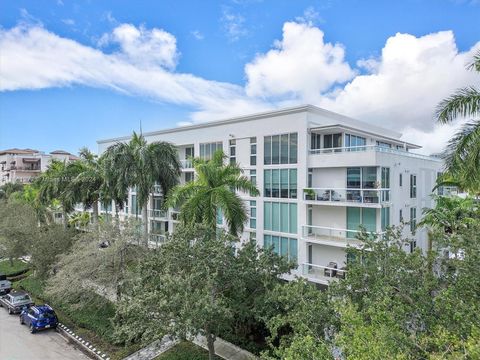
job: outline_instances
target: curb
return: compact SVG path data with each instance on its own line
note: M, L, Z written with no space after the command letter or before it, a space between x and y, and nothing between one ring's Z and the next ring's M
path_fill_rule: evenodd
M62 335L65 336L68 341L73 343L77 345L80 350L88 356L93 359L102 360L110 360L110 357L105 353L95 348L94 345L77 335L70 329L63 324L59 323L56 330Z

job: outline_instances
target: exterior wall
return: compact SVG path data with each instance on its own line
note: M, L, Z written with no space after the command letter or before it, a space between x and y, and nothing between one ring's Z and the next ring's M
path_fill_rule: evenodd
M222 142L225 155L230 156L229 140L235 140L236 154L236 161L248 177L251 170L255 170L257 185L261 193L259 197L252 198L247 194L241 194L249 209L249 200L256 200L256 229L249 229L247 224L242 239L248 239L252 231L256 232L257 245L262 246L264 234L297 238L299 273L305 274L302 264L307 263L309 259L308 248L312 244L312 263L325 267L330 261L336 262L340 268L345 261L345 250L346 242L314 243L302 237L302 226L308 224L308 205L312 205L312 224L332 228L347 229L346 218L347 206L358 206L358 204L320 204L304 200L303 190L308 187L308 169L313 168L312 187L323 188L346 188L347 167L360 167L373 166L377 167L377 179L380 179L380 167L390 167L390 202L383 204L363 204L362 206L376 208L376 217L377 231L381 231L381 207L390 207L390 225L399 225L399 210L403 209L403 218L407 221L411 220L409 210L414 205L417 209L417 223L421 216L422 207L433 206L430 196L437 172L441 167L441 163L434 159L407 153L400 153L393 151L379 151L375 148L377 139L382 140L389 136L394 144L400 144L400 134L315 108L305 107L217 122L144 134L147 141L168 141L178 146L180 159L185 159L185 147L194 145L195 156L200 156L200 143ZM366 130L371 135L365 136L369 151L347 152L334 152L322 154L314 154L310 152L310 133L313 128L326 126L346 126L355 127L359 130L348 128L348 133L363 135ZM297 203L297 234L287 234L269 231L264 231L264 201ZM297 164L264 165L264 136L279 135L287 133L298 133ZM264 191L264 173L265 169L297 169L297 199L275 198L266 198ZM250 165L250 141L251 137L256 137L257 151L257 163L254 167ZM103 152L116 141L129 141L128 137L123 138L99 141L99 153ZM417 174L417 198L410 199L410 174ZM173 230L177 223L173 218L175 214L170 211L162 221L167 222L169 231ZM426 233L421 231L416 234L417 245L426 250ZM398 179L401 172L404 183L399 187Z

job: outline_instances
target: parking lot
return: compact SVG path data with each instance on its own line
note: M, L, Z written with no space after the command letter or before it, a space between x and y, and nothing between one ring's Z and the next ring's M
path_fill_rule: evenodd
M0 308L0 359L5 360L87 360L89 358L69 344L55 331L51 330L38 332L32 335L26 326L19 325L19 319L18 315L9 315L4 308Z

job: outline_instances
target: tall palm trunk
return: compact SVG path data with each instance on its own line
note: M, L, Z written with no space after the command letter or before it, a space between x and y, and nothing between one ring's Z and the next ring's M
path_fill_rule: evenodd
M148 213L147 204L144 204L142 207L142 214L143 232L143 240L146 247L148 244Z
M64 210L62 210L63 224L64 229L67 229L68 225L68 215L66 211Z
M92 217L93 223L96 227L98 225L99 221L99 215L98 204L99 206L98 200L97 200L93 202L92 209L93 210Z

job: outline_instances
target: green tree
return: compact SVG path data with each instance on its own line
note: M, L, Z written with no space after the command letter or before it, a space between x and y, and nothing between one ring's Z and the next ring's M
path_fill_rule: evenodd
M167 206L172 207L180 207L180 220L185 224L202 223L215 230L218 211L224 216L230 233L235 236L242 231L244 224L248 219L247 210L243 200L235 191L243 191L257 197L259 191L242 172L241 168L235 164L224 164L225 156L220 149L214 155L211 160L195 159L193 161L196 174L196 178L192 181L174 188L168 195Z
M466 87L458 90L448 98L444 100L438 105L436 113L437 121L442 124L449 123L458 118L472 118L455 135L449 142L445 155L447 172L454 178L461 188L472 192L476 194L480 194L480 122L479 118L480 112L480 89L473 87ZM479 73L480 73L480 51L477 52L468 68Z
M69 251L74 241L75 231L71 229L66 229L60 225L54 224L40 227L34 243L33 242L29 248L29 252L31 256L31 261L32 265L35 270L35 276L45 279L55 270L54 265L58 262L61 257Z
M76 203L82 203L85 209L92 208L92 219L94 224L98 226L99 218L98 210L99 202L102 196L102 190L105 190L105 172L101 162L96 155L92 153L86 148L82 148L79 153L79 160L76 161L80 170L76 176L72 180L70 185L67 189L67 196L71 197Z
M244 268L244 251L252 252L251 248L238 248L235 252L236 238L223 233L217 235L210 229L196 224L196 226L179 226L169 241L153 252L141 264L139 273L129 287L131 291L119 305L116 317L117 337L123 340L149 342L168 334L181 338L191 338L199 334L206 337L211 360L215 355L214 343L217 335L228 332L234 323L236 312L241 306L239 298L230 296L237 291L242 291L250 281L250 276L253 270ZM279 257L260 251L253 253L258 259L256 269L259 274L256 279L263 279L263 283L277 282L277 274L287 268L286 262ZM249 305L247 300L243 306Z
M128 143L119 142L109 147L104 155L105 166L107 181L113 193L120 199L128 193L128 187L136 188L137 200L138 204L142 211L142 218L144 229L144 240L147 241L148 231L148 213L147 204L154 185L158 182L164 195L178 183L181 165L178 158L178 154L176 148L170 143L161 141L157 142L147 143L146 139L142 135L138 135L134 132L131 139Z
M7 183L4 185L0 186L0 199L8 199L12 193L18 192L23 190L24 185L20 183L16 182L9 182L11 183Z
M71 195L69 188L74 178L81 173L83 169L79 162L71 162L52 160L52 161L45 172L35 179L35 185L39 190L38 197L41 204L47 207L51 207L56 200L60 203L63 214L63 223L66 228L68 224L68 214L72 212L77 201Z
M12 202L0 201L0 257L8 257L13 267L13 259L28 254L29 245L34 241L37 235L37 221L34 212L30 206L16 202Z
M47 293L55 298L60 300L66 298L73 299L95 293L103 295L113 300L119 300L123 293L123 284L129 273L128 270L141 262L145 254L145 249L133 244L136 239L138 226L135 219L125 222L120 230L112 223L102 223L98 228L81 234L77 237L73 246L67 254L61 256L56 266L56 274L47 281Z

